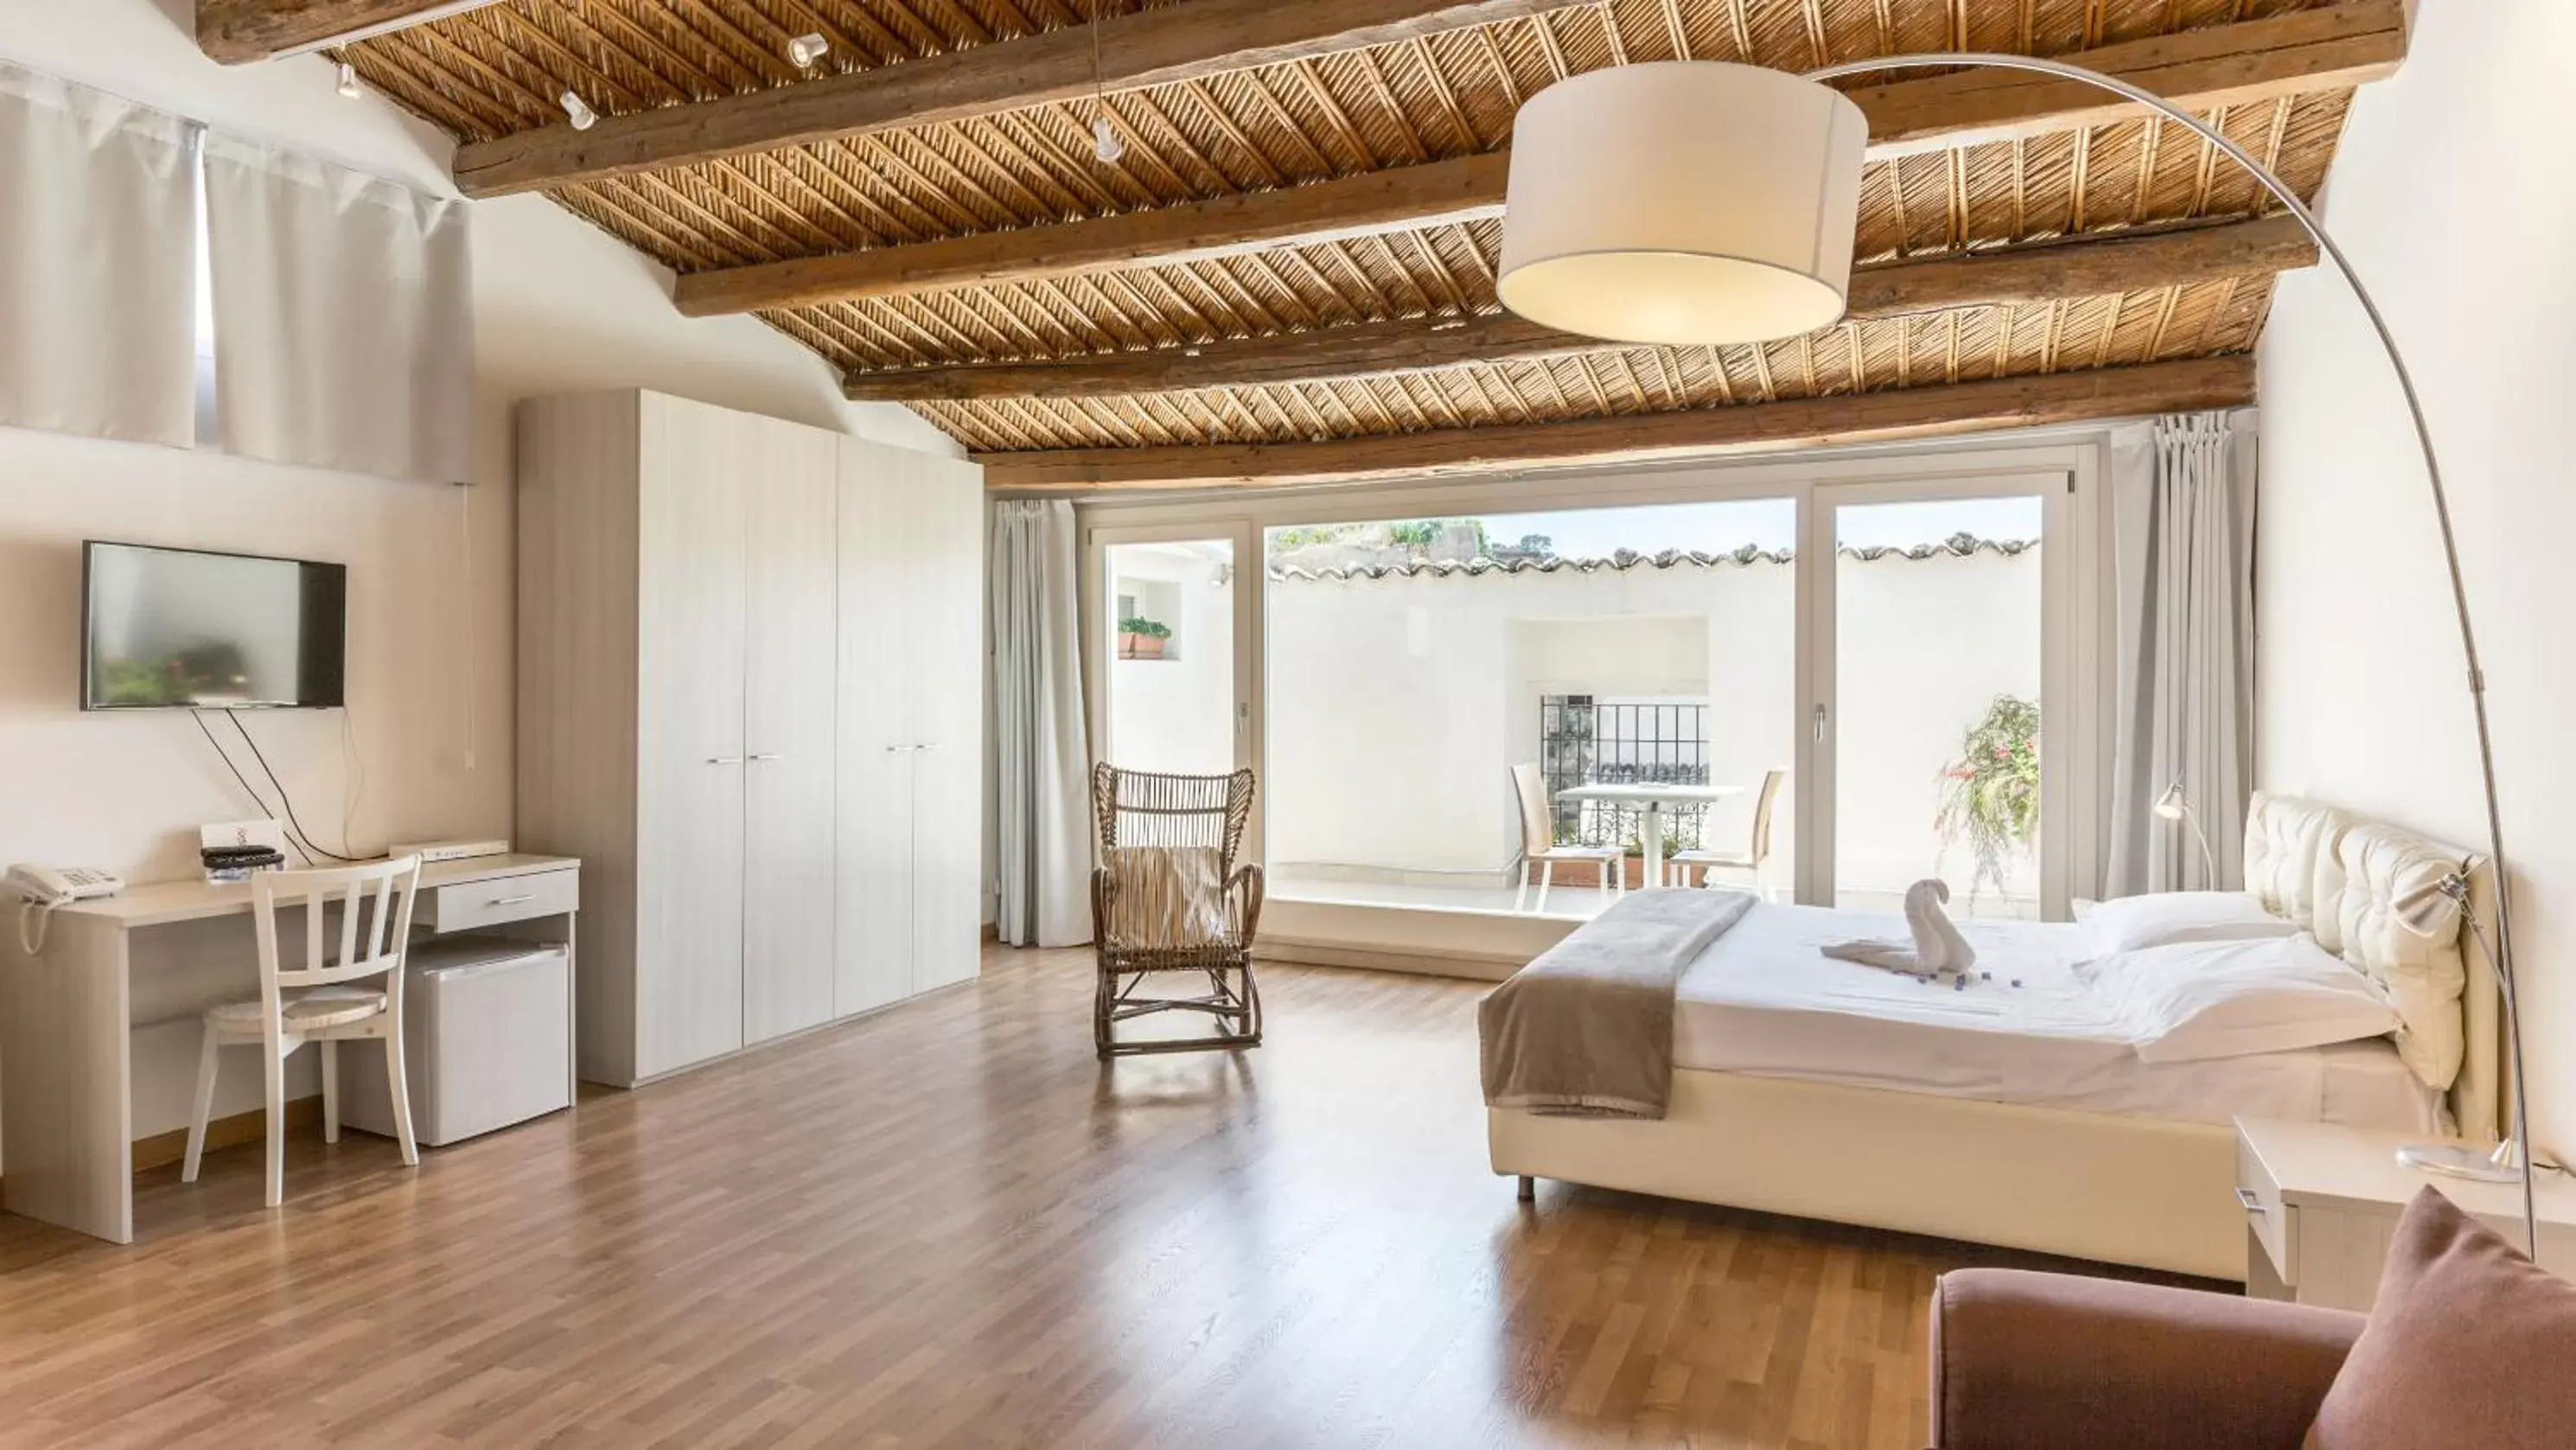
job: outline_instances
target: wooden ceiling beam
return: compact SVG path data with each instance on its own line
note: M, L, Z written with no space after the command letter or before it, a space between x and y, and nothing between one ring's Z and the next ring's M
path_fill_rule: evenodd
M1097 87L1115 91L1154 86L1417 38L1565 7L1571 0L1192 0L1183 4L1104 17L1098 23L1097 47L1090 27L1075 25L875 68L691 104L602 117L586 132L562 123L460 147L453 162L456 182L469 198L562 186L841 137L948 122L1090 96Z
M682 275L675 286L675 303L687 316L715 315L1054 277L1109 267L1166 264L1295 243L1394 231L1502 213L1509 153L1499 152L1115 216ZM2343 88L2386 75L2404 58L2406 43L2402 0L2347 0L2343 4L2097 48L2067 58L2205 110L2305 89ZM1870 158L2122 119L2138 108L2085 85L2024 72L1981 70L1902 81L1853 92L1871 126ZM1186 14L1187 5L1151 14Z
M290 56L428 22L489 4L496 0L196 0L196 34L201 50L210 58L227 65L252 63Z
M2060 58L2111 76L2201 112L2315 91L2348 89L2393 75L2407 55L2406 0L2345 0L2339 4L2110 45ZM2031 72L1988 67L1849 90L1870 120L1872 160L2132 120L2142 109L2088 83Z
M1678 456L1772 451L1888 441L2245 405L2255 395L2252 357L2231 356L1787 401L1541 423L1500 425L1306 442L978 453L989 491L1011 493L1072 493L1286 484L1403 477L1512 467L1610 463Z
M1604 348L1601 341L1558 332L1504 312L1462 319L1405 319L1178 347L1017 363L974 364L850 374L847 395L861 401L962 402L1033 396L1076 397L1117 396L1215 386L1253 386L1422 371L1471 363L1536 358ZM2072 241L1863 269L1854 274L1847 316L1858 321L1963 307L2126 294L2225 278L2267 276L2314 265L2318 250L2295 218L2279 216L2254 221Z
M1064 224L995 232L758 265L683 274L675 281L674 303L685 316L719 315L979 285L1029 281L1106 268L1186 263L1292 243L1317 243L1497 215L1508 170L1508 153L1489 154L1370 172L1293 188L1254 192Z

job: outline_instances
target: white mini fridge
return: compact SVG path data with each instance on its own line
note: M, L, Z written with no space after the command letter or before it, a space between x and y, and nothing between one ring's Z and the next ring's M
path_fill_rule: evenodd
M568 956L563 946L461 936L417 942L410 951L405 980L405 1053L415 1137L425 1147L455 1142L567 1107L571 1101L570 985ZM340 1067L341 1119L348 1126L391 1137L393 1126L383 1053L368 1044L343 1044Z

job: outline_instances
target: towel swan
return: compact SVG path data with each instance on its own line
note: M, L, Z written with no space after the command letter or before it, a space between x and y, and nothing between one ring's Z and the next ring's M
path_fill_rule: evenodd
M1826 956L1926 978L1949 973L1964 974L1973 967L1976 953L1943 909L1951 894L1945 881L1929 877L1910 886L1904 898L1904 915L1912 937L1911 945L1879 938L1832 942L1821 949Z

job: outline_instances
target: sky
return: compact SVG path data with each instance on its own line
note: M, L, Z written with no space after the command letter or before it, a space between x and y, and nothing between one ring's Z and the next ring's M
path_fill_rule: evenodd
M1647 555L1674 548L1715 554L1752 544L1766 550L1789 550L1795 545L1796 509L1792 499L1768 499L1481 516L1494 543L1514 543L1527 534L1548 535L1560 557L1603 557L1622 547ZM1961 531L1986 538L2033 539L2041 536L2042 499L2026 497L1847 506L1839 510L1838 543L1852 547L1909 546L1939 542Z

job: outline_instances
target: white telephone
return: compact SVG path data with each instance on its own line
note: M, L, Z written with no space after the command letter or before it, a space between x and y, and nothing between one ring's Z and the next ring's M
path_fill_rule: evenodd
M24 862L8 868L5 887L23 899L19 924L20 943L30 957L41 952L46 924L53 909L81 900L114 895L125 887L122 879L109 871L93 868L54 868Z
M9 867L6 886L28 901L47 906L58 906L82 900L112 895L122 890L125 884L116 874L93 868L53 868L26 862Z

